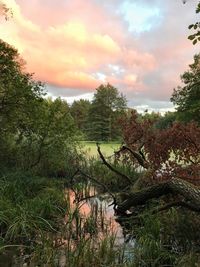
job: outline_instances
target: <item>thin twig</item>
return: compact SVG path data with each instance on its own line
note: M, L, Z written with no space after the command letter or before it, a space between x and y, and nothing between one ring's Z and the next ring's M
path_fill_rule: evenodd
M114 210L115 210L117 203L115 195L111 192L107 186L96 179L87 174L82 171L83 170L78 169L76 172L76 174L80 173L82 175L87 178L87 179L92 181L101 186L104 190L105 191L113 198Z
M97 150L99 154L102 161L103 161L104 165L106 165L108 168L119 176L120 176L125 179L131 184L132 184L132 182L130 178L124 174L117 170L108 163L102 153L100 149L100 147L98 143L96 144L97 146Z
M143 153L141 151L140 151L140 155L138 152L134 151L129 148L125 146L121 147L125 150L129 151L134 157L143 168L147 169L149 168L149 164L144 157ZM142 156L141 154L142 153Z

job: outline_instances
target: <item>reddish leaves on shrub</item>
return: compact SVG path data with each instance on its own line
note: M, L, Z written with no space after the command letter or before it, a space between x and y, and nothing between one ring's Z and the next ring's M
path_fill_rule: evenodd
M143 119L139 118L136 112L134 110L130 117L121 122L123 133L124 142L127 147L134 152L134 153L130 153L130 151L122 149L120 155L124 158L136 168L140 165L135 153L141 156L145 160L148 162L149 174L154 181L168 179L172 177L178 177L191 182L200 184L200 128L196 123L192 122L185 124L177 122L174 122L172 126L162 130L156 128L155 120Z

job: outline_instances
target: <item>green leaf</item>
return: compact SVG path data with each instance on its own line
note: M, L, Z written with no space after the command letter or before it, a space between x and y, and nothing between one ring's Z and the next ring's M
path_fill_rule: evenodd
M193 45L195 45L197 43L197 39L196 39L193 41Z
M195 37L195 35L189 35L188 38L189 40L193 40Z
M194 26L194 24L192 24L188 26L188 29L192 29Z
M200 11L200 3L199 3L196 10L196 13L199 13Z

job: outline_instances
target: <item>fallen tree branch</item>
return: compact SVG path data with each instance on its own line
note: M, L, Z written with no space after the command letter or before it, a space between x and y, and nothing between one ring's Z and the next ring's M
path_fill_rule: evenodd
M126 213L118 214L119 215L116 220L120 223L127 223L127 222L131 223L135 222L135 224L137 224L141 223L141 221L145 216L149 216L151 214L156 214L160 212L168 210L173 207L182 207L195 212L200 212L200 207L198 206L193 205L192 203L188 203L183 201L174 201L162 206L152 209L149 211L139 215L127 214Z
M144 144L145 143L141 144L141 147L140 145L138 152L139 150L139 153L142 157L144 160L145 161L147 161L145 156L142 150L143 146L144 148Z
M144 189L133 193L130 193L127 197L123 202L118 204L116 211L120 214L120 213L124 213L132 207L145 204L148 201L154 198L158 198L164 195L166 195L170 193L174 195L181 195L184 199L184 201L182 202L175 204L183 207L183 206L189 209L196 211L200 211L200 188L188 182L178 178L173 178L167 182L163 182ZM171 204L169 203L169 209ZM165 207L167 210L168 206Z
M153 214L167 210L173 207L183 207L195 212L199 212L200 210L200 206L196 206L191 203L182 201L174 201L176 202L172 202L157 208L150 211Z
M132 182L130 178L130 177L127 176L116 169L109 164L106 160L101 151L99 144L97 142L97 150L101 159L104 164L105 165L113 172L117 174L117 175L121 177L127 181L131 184L132 184Z

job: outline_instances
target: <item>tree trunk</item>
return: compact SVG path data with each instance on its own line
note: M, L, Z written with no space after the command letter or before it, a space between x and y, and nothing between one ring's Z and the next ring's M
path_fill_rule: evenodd
M164 195L166 195L170 193L175 196L180 194L183 198L185 202L179 202L181 207L182 206L183 206L196 211L200 211L200 188L184 180L176 178L173 178L169 181L160 183L144 189L136 192L130 193L127 197L123 202L118 204L116 209L117 213L124 213L132 207L145 204L148 200L155 198L158 198ZM177 203L176 201L176 205L177 207Z

